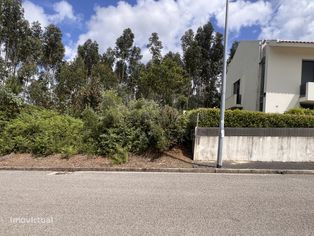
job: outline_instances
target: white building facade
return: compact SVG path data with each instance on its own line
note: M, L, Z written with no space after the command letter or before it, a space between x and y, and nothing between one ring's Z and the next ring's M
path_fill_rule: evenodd
M282 113L296 107L314 108L314 42L289 41L277 40L262 41L241 41L232 60L228 66L226 93L226 109L241 109L277 113Z

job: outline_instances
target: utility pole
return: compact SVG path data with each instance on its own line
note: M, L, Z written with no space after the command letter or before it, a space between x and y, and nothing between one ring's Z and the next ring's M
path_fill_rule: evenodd
M217 168L222 168L223 151L223 147L225 132L224 128L225 110L225 102L226 84L227 64L227 52L228 46L227 48L228 40L228 16L229 4L229 0L226 0L225 24L224 35L224 46L223 67L223 73L222 80L221 97L220 116L219 137L218 143L217 162Z

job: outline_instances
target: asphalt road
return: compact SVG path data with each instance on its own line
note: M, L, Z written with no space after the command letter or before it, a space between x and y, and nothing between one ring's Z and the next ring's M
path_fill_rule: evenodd
M0 235L177 235L307 235L314 235L314 176L306 175L253 175L166 173L147 173L77 172L64 175L57 175L45 172L0 171Z

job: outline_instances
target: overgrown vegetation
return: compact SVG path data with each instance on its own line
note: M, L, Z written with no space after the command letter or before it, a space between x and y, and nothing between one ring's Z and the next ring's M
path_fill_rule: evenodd
M61 115L53 111L28 106L23 108L19 115L15 118L7 122L1 133L0 144L0 152L3 154L14 152L23 152L43 155L47 155L55 153L59 153L69 155L77 154L81 151L83 123L81 120L65 115Z
M106 91L103 96L103 101L98 112L95 112L89 108L84 111L82 118L85 124L85 139L92 143L94 148L93 152L101 155L114 156L119 151L131 152L140 154L150 149L160 152L165 150L181 141L184 129L181 125L181 120L180 113L175 109L168 106L162 107L153 101L144 99L134 100L127 105L122 104L122 99L113 91Z
M76 57L71 61L65 61L61 30L56 25L49 25L43 29L38 22L29 23L24 16L21 0L0 0L0 46L0 154L15 152L27 152L40 155L59 153L70 155L78 153L85 154L97 154L111 157L115 163L123 163L127 161L129 152L140 154L150 150L161 152L187 140L196 123L196 115L200 112L200 126L218 127L219 111L215 109L196 109L200 107L213 108L219 105L219 91L223 54L222 35L214 30L210 22L198 28L196 32L190 29L185 32L181 39L183 55L171 51L162 56L163 45L155 31L148 40L147 47L151 53L151 58L145 65L142 61L141 48L135 45L134 40L135 36L130 28L125 29L117 40L114 48L108 48L104 53L100 53L98 43L90 39L78 47ZM313 111L296 109L285 115L270 114L242 111L226 111L226 127L314 127ZM231 50L233 56L237 46L235 42ZM184 114L182 110L191 110Z
M161 106L151 100L140 99L131 101L126 106L116 91L110 90L103 93L100 105L96 112L91 108L86 108L80 118L74 118L68 115L63 115L55 111L28 105L24 105L16 112L16 107L11 107L15 113L14 118L6 119L1 128L0 149L1 154L13 152L27 152L35 154L46 155L57 153L72 155L77 153L102 155L111 157L114 163L125 163L128 159L128 153L141 154L149 150L160 152L164 151L175 145L190 141L190 135L196 125L197 114L199 114L199 127L219 127L219 110L202 108L188 111L184 114L176 109L169 106ZM286 127L314 128L314 116L310 115L278 114L273 114L236 110L227 110L225 118L225 127L252 127L257 128ZM1 112L7 117L12 114L10 106L5 106L7 110ZM7 100L2 100L11 104L16 98L7 93Z

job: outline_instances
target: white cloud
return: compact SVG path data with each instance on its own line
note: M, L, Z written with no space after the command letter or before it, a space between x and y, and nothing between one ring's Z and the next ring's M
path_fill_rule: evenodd
M24 14L26 19L30 22L38 21L40 22L42 26L46 26L50 23L49 22L48 18L43 8L29 1L23 1Z
M73 60L75 57L77 53L76 45L70 44L66 45L65 46L65 59L69 61Z
M251 2L242 0L238 0L238 1L230 3L229 12L229 21L228 19L229 26L228 28L232 31L238 33L242 27L249 27L255 25L262 25L269 21L272 14L272 5L268 2L261 0L255 2ZM225 12L221 11L216 16L219 27L224 27L225 19Z
M65 20L76 21L77 19L77 18L74 14L73 8L72 5L65 1L61 1L56 3L53 5L54 12L55 10L56 14L51 15L48 17L51 21L55 23L59 23Z
M276 9L272 17L269 21L269 23L264 25L261 33L260 38L271 39L309 40L314 39L314 0L276 0L273 4Z
M43 27L44 27L51 23L56 24L63 22L66 20L75 22L79 19L74 13L72 5L68 3L69 2L63 0L55 3L53 5L53 9L54 13L52 14L47 14L44 9L43 7L39 6L28 0L24 1L23 1L22 5L24 9L24 14L26 19L30 22L39 21Z
M95 40L99 43L102 53L109 46L113 47L117 38L122 34L123 29L130 27L135 35L135 44L143 48L144 60L146 62L149 56L145 48L149 37L152 32L157 32L164 45L165 51L171 50L175 52L180 51L180 38L189 27L195 30L200 26L208 22L212 17L216 19L219 26L223 26L224 22L224 17L225 1L219 0L162 0L158 1L150 0L139 0L133 6L123 1L118 2L117 6L99 7L98 5L95 9L95 13L91 18L87 24L88 32L79 36L78 44L82 44L89 38ZM239 0L230 4L230 12L235 15L231 19L230 29L235 32L239 31L243 27L259 24L266 20L267 16L271 14L271 5L265 1L261 0L254 2Z

